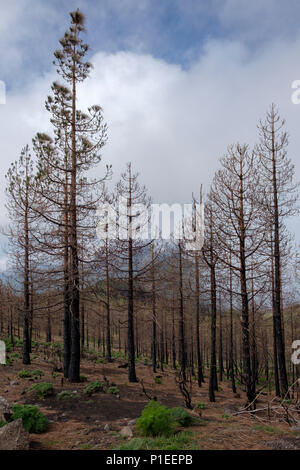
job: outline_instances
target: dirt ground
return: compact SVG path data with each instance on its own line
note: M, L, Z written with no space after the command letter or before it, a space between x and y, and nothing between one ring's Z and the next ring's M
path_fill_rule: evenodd
M33 360L32 365L24 367L20 360L15 360L12 366L0 368L0 396L4 397L11 403L37 404L50 421L49 430L43 434L30 436L32 449L41 450L56 450L115 449L123 440L119 433L129 420L138 418L148 401L143 391L140 383L128 383L127 370L118 368L120 361L104 364L97 364L82 360L81 374L87 378L87 383L73 384L66 382L62 383L62 372L53 379L51 366L47 360L39 357ZM221 390L216 395L216 403L210 404L208 398L208 381L200 388L193 383L193 403L205 403L205 409L201 410L202 425L187 428L196 435L196 445L199 450L240 450L300 449L300 431L294 431L285 423L263 423L256 418L241 415L228 417L223 410L230 405L241 407L245 404L245 394L238 388L239 397L235 397L230 389L230 383L226 381L221 383ZM183 400L175 380L174 371L168 368L158 374L162 376L162 384L156 384L151 367L137 363L137 377L143 380L146 391L168 407L183 406ZM32 383L32 379L20 379L17 372L24 368L31 370L39 369L45 374L40 381L53 383L56 393L66 390L77 391L81 397L67 400L58 400L55 396L42 400L36 399L25 391ZM87 384L97 379L102 380L104 375L111 384L116 384L120 391L120 397L101 393L88 397L81 393ZM109 429L104 430L105 425L109 425ZM267 400L266 396L261 400Z

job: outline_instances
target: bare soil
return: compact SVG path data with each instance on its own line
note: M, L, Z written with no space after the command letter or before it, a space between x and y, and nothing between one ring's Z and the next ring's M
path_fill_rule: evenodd
M61 372L56 378L52 377L52 364L46 359L37 357L30 366L23 366L20 360L15 360L13 366L0 367L0 396L4 396L10 403L36 404L50 420L49 431L40 435L31 435L31 448L37 450L114 449L123 441L119 433L122 428L127 425L128 421L139 417L148 400L143 391L140 383L128 383L127 370L118 368L120 361L104 364L96 364L83 359L81 373L89 379L87 383L74 384L62 379ZM241 389L237 390L240 397L235 397L230 388L230 383L225 380L221 385L221 390L216 395L216 403L208 403L208 386L206 382L200 389L195 382L193 388L193 403L204 403L206 408L200 411L205 425L189 427L189 430L195 433L198 450L237 450L300 449L300 431L291 431L287 423L263 423L249 415L225 416L224 408L231 404L242 408L246 404L245 394ZM151 367L137 363L137 377L143 380L147 392L152 396L156 396L161 403L169 407L184 406L183 399L176 383L174 371L168 368L158 374L162 376L162 384L156 384ZM45 375L39 381L53 383L56 394L63 390L76 391L80 397L66 400L58 400L55 395L44 400L38 400L26 391L33 382L29 379L19 379L18 372L24 368L30 370L41 369ZM83 396L83 388L96 379L103 380L104 375L110 384L116 384L120 391L119 397L102 393L95 394L91 397ZM268 397L262 397L261 402L266 401ZM109 430L103 430L108 423Z

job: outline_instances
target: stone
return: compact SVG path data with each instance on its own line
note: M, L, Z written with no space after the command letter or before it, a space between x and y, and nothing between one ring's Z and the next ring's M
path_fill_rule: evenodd
M108 432L109 430L110 432L110 428L109 424L106 424L104 427L104 431Z
M125 426L127 427L123 427L120 432L121 436L125 437L126 438L131 438L133 437L133 433L131 427L129 426Z
M5 398L1 397L0 398L0 421L3 421L8 422L12 415L12 408L8 401Z
M25 431L23 426L22 419L18 419L6 425L0 429L0 450L29 450L29 433Z
M13 380L13 381L10 382L10 386L14 386L19 385L19 382Z

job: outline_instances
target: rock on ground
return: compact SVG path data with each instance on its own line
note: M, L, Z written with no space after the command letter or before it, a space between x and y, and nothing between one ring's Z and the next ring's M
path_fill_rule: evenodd
M29 433L24 430L23 426L22 419L19 419L10 423L9 423L0 429L0 450L29 450Z
M127 427L123 427L120 432L121 436L129 438L132 438L133 437L133 433L131 427L129 426L125 426Z
M0 398L0 421L3 421L8 422L12 415L12 408L8 401L5 398L1 397Z

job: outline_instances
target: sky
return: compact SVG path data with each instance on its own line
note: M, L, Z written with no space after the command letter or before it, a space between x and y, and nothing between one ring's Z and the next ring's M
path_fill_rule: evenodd
M14 0L0 0L0 45L1 49L0 78L6 85L6 104L0 104L0 224L6 224L5 201L5 174L11 162L18 158L22 148L30 143L36 132L51 132L48 114L43 107L52 83L57 77L53 62L53 53L59 46L58 42L69 25L69 12L79 7L87 17L85 41L91 46L89 58L94 67L90 77L79 89L78 106L83 109L92 104L100 104L104 111L104 118L108 125L108 143L103 149L103 161L96 174L103 175L105 163L112 164L114 173L113 180L117 180L129 160L156 203L189 203L193 192L197 194L202 183L207 190L221 158L230 144L238 142L253 146L258 138L257 126L272 102L277 104L289 135L289 155L295 165L296 180L300 180L300 105L292 104L292 82L300 79L300 2L296 0L180 0ZM287 224L300 244L300 228L299 217L294 217ZM0 267L5 265L5 255L0 255Z

